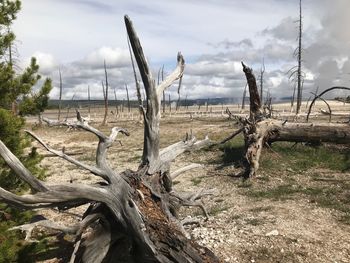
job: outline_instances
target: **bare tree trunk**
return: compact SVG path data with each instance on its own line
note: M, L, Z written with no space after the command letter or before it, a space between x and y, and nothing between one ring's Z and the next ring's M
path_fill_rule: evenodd
M141 167L136 171L127 170L121 174L112 169L107 160L107 151L120 133L128 136L129 134L125 129L114 127L108 136L88 124L77 111L77 122L71 123L54 121L58 125L64 125L82 129L95 135L99 140L96 153L96 165L85 164L61 151L54 150L34 133L27 131L43 147L50 152L79 167L88 171L100 179L99 183L90 185L79 183L55 184L47 184L34 177L0 140L0 154L8 165L14 170L21 179L28 183L34 193L18 196L0 187L0 201L26 209L57 207L61 210L86 204L90 204L81 221L72 226L64 226L45 220L13 228L27 231L26 236L30 239L32 230L37 227L52 228L75 236L75 246L70 262L78 262L91 263L108 262L177 263L200 263L208 262L213 263L220 262L211 251L199 245L187 238L181 223L177 217L176 208L182 205L194 205L206 210L198 201L200 197L210 194L210 192L190 193L180 193L172 189L172 178L178 177L180 173L201 166L195 165L189 165L170 174L170 163L181 153L203 147L210 142L208 138L198 142L193 136L174 144L160 151L159 145L160 97L163 91L175 81L182 76L184 68L184 59L179 52L178 57L178 64L176 68L163 82L156 86L143 53L141 45L129 18L125 15L125 22L130 41L141 75L147 95L147 108L143 113L145 130L144 135L144 148Z
M102 85L104 93L104 99L105 111L103 120L102 125L106 125L107 124L108 108L108 77L106 65L106 62L104 61L105 80L106 87L104 88L103 82L102 81Z
M134 75L136 90L137 96L139 107L140 119L142 119L142 110L143 104L141 95L141 91L140 84L137 78L136 70L135 68L134 61L130 45L129 37L128 39L128 45L131 61Z
M88 112L89 116L91 112L90 113L91 109L91 101L90 103L91 99L90 94L90 88L88 84Z
M177 112L180 108L181 97L180 93L182 81L182 76L179 81L178 90L178 99L176 105L176 110Z
M260 100L262 104L263 102L263 90L264 80L265 66L264 59L263 57L262 65L260 73Z
M75 95L74 93L72 97L69 105L67 105L67 111L65 120L67 121L68 117L69 119L69 114L71 106L72 104L73 106L74 102Z
M129 96L128 87L126 83L125 85L126 92L127 98L128 112L129 114L131 110Z
M350 139L349 124L321 123L315 123L311 124L307 123L289 123L286 121L282 121L271 119L262 112L260 99L254 75L251 69L247 67L242 63L244 72L246 76L248 83L250 95L250 117L247 119L231 115L242 124L245 141L246 150L245 155L245 171L243 172L243 176L248 177L252 177L256 174L259 167L259 163L263 148L265 144L277 141L304 142L322 142L345 143L350 143ZM323 95L329 91L336 89L350 89L345 87L334 87L329 89L328 89L315 97L310 106L307 120L314 102Z
M62 83L62 78L60 68L59 69L59 82L60 80L59 87L60 90L59 95L59 107L58 116L58 120L60 120L61 114L61 110L62 104L61 106L62 100L62 92L63 88Z
M242 100L242 105L241 109L244 110L245 108L246 93L248 84L248 82L245 86L243 93Z
M116 112L116 116L119 116L118 102L117 97L116 91L114 87L114 94L115 100Z
M300 4L299 23L299 27L298 46L298 64L297 83L297 101L296 114L299 114L302 100L302 75L301 77L302 71L301 67L302 59L302 4L301 0L300 0Z
M165 91L163 91L163 114L165 114L166 99L165 98ZM162 79L163 82L164 80L164 66L163 64L161 73Z
M171 96L169 93L168 98L169 110L170 114L172 109L171 108Z

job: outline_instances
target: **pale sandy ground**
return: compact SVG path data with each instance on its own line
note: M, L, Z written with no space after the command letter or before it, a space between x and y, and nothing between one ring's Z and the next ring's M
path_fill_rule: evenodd
M267 199L257 200L242 195L236 179L229 176L237 172L234 167L220 168L220 164L213 161L218 159L221 152L217 150L212 152L204 151L183 155L174 163L173 170L194 161L203 163L205 167L185 174L177 179L176 189L190 191L205 188L216 188L215 196L206 198L205 203L209 210L218 210L206 223L203 219L201 225L188 229L191 234L200 243L210 248L226 262L350 262L350 226L340 223L336 218L337 211L319 207L305 198L298 198L281 201L272 201ZM161 145L164 147L179 140L190 130L201 139L206 133L214 140L221 140L233 132L232 122L228 121L224 113L226 106L212 106L212 114L206 112L198 113L196 107L191 107L193 121L183 109L177 115L167 113L161 124ZM128 128L131 134L129 138L122 138L123 145L116 144L109 152L109 161L114 168L119 171L126 169L137 169L142 151L143 126L138 121L137 111L133 111L133 120L128 120L126 113L118 119L110 115L109 126L100 128L107 133L113 125ZM34 131L45 141L50 143L53 148L59 149L65 146L67 151L81 151L85 154L76 156L82 161L93 163L96 146L96 140L94 136L81 131L66 131L66 128L49 128L45 126ZM51 183L56 182L67 182L71 180L87 184L94 182L99 179L58 158L49 157L43 160L41 165L47 168L49 176L46 180ZM68 224L77 220L77 216L64 214L51 210L43 210L43 214L54 221ZM273 105L277 115L286 118L290 111L289 104ZM331 104L333 111L350 112L350 105L332 101ZM315 105L316 115L312 116L314 120L328 120L325 116L318 113L321 108L326 109L325 105L320 102ZM94 109L91 117L94 121L93 126L98 127L101 120L102 110ZM195 209L185 209L182 215L202 218L199 212ZM69 211L73 214L81 214L86 207L80 207ZM45 115L54 118L57 113L49 110ZM276 181L283 180L274 175L265 175ZM229 106L232 111L237 111L238 105ZM342 173L338 176L347 177L349 173Z

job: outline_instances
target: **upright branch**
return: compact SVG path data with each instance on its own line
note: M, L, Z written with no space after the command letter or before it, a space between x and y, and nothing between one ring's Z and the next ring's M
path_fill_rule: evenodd
M146 93L147 101L147 108L144 112L144 143L142 159L142 166L149 165L149 172L155 171L158 167L157 166L159 158L159 132L160 114L161 96L163 92L167 88L175 81L180 78L183 74L185 62L180 52L178 53L177 60L177 66L173 72L164 80L160 84L156 86L155 81L152 76L152 74L148 64L138 37L135 31L132 23L128 16L125 16L125 22L130 42L140 73Z
M141 94L141 89L140 84L137 77L134 61L133 56L131 49L129 37L128 40L128 47L130 55L132 67L133 68L133 72L135 81L136 91L139 107L140 115L142 115L142 108L141 108L143 104Z
M106 86L104 89L103 87L104 93L104 99L105 109L104 118L102 124L102 125L106 125L107 121L108 111L108 85L109 87L108 82L108 76L107 72L106 63L104 59L104 66L105 78L105 82ZM103 84L102 82L102 86L104 87Z
M250 119L254 120L261 115L261 102L257 87L256 80L251 68L247 67L242 61L243 70L246 76L247 81L249 89L250 99Z
M60 120L61 115L62 99L62 88L63 90L62 82L62 78L60 68L59 69L59 90L60 88L59 97L59 107L58 116L58 120Z

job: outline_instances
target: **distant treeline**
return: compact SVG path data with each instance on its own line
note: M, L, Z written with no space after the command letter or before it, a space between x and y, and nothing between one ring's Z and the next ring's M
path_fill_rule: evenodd
M209 99L204 99L186 100L184 99L179 102L180 106L206 105L206 103L210 105L234 104L236 104L241 100L233 98L211 98ZM73 107L87 107L88 105L93 106L99 106L104 107L104 100L62 100L61 104L63 108L68 106ZM124 107L127 107L127 100L109 100L108 103L110 107L124 105ZM49 100L49 108L57 108L59 104L59 100ZM133 108L138 107L138 100L130 100L130 106ZM170 101L171 105L172 104L178 102L177 98ZM168 106L169 101L167 100L165 102Z
M238 104L242 102L240 98L210 98L208 99L181 99L179 103L181 107L182 106L207 105L205 104L212 105L223 105ZM61 105L62 103L62 108L69 107L87 107L90 103L90 106L95 107L104 107L104 100L80 100L62 100ZM127 100L109 100L108 103L110 107L124 105L124 107L127 107ZM59 100L49 100L49 108L57 108L59 104ZM286 98L274 99L273 102L279 102L290 101L291 97L284 97ZM130 100L130 107L135 108L139 106L137 100ZM175 104L178 102L177 98L170 101L171 104ZM166 99L166 105L169 105L169 101ZM247 97L245 101L249 102L249 97Z
M341 102L350 103L350 96L346 96L348 97L335 97L334 99Z

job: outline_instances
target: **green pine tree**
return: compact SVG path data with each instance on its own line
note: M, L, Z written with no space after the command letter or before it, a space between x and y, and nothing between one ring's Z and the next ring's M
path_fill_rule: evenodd
M24 164L33 174L39 177L43 177L43 170L37 166L41 159L34 147L29 151L25 149L30 147L30 141L24 135L22 131L25 124L24 115L39 115L47 107L48 101L48 95L52 88L52 84L50 79L44 80L41 90L34 92L34 90L39 84L41 77L38 73L39 67L36 62L36 58L32 58L30 65L21 72L15 69L12 51L15 39L15 34L11 31L11 27L21 7L21 1L0 0L0 139ZM0 262L20 262L19 253L23 247L19 245L18 233L14 232L6 232L7 228L23 222L23 218L27 218L31 216L32 212L21 212L0 203ZM7 166L1 158L0 161L0 185L5 188L17 192L26 190L26 186L14 174Z

